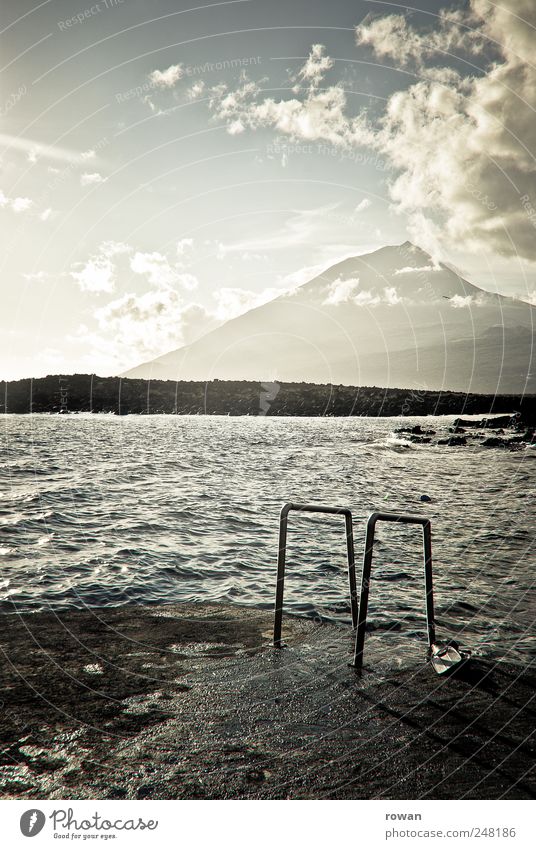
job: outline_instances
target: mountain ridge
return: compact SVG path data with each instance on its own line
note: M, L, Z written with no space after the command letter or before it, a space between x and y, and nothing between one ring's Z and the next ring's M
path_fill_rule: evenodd
M195 341L127 371L123 376L159 379L228 380L252 379L365 385L403 386L478 392L503 392L536 391L536 381L532 374L532 334L536 309L525 302L483 290L409 241L339 261L300 286L219 326ZM485 335L494 325L503 328L502 334ZM515 332L517 326L530 331L529 335Z

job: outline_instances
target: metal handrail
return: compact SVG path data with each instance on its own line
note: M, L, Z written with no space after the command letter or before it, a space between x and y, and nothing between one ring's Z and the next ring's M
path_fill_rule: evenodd
M397 522L405 524L421 524L423 532L423 547L426 609L428 640L430 647L435 644L435 631L433 591L431 538L431 524L429 519L409 514L374 512L369 517L367 523L358 619L356 637L354 660L353 664L359 673L362 669L366 622L375 529L377 522L382 521Z
M283 507L280 514L279 545L278 552L277 579L275 607L274 630L274 638L273 643L276 648L280 648L284 645L281 640L286 553L288 515L291 511L310 512L339 515L343 515L345 519L345 527L348 565L348 574L352 619L352 627L355 628L358 620L357 593L355 571L355 559L351 511L347 508L339 508L317 505L287 503Z

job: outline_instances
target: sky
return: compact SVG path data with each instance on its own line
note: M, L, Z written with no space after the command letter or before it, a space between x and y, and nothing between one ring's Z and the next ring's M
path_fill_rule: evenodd
M0 14L1 73L0 106L0 380L77 372L113 375L196 339L219 324L290 289L343 258L409 239L481 287L536 303L536 68L532 61L536 31L536 4L531 0L416 2L414 7L375 0L233 0L217 3L111 0L95 2L4 0Z

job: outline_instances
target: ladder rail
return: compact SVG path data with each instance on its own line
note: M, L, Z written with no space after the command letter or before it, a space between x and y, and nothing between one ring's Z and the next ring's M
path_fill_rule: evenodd
M285 645L282 641L282 624L287 541L288 519L290 511L338 515L344 516L348 569L348 576L352 617L352 627L356 629L358 621L357 589L356 582L352 514L349 508L341 508L322 505L315 505L289 502L285 504L281 510L280 517L275 608L273 645L277 648L281 648Z
M403 524L414 524L421 525L423 534L423 547L426 613L428 641L430 647L435 644L435 625L433 591L431 532L431 523L428 518L411 514L391 513L377 511L370 514L367 522L362 576L354 657L353 665L358 673L362 671L366 624L375 531L377 522L382 521L393 522Z

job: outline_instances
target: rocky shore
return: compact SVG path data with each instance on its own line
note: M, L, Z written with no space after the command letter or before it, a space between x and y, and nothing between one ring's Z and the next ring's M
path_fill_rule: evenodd
M448 429L448 434L444 435L438 434L435 430L424 428L420 425L397 428L394 432L406 440L418 444L434 444L452 447L464 446L471 444L491 448L500 448L516 451L522 450L528 447L536 447L536 427L527 419L515 414L481 419L468 419L456 418Z
M352 629L285 616L284 627L288 647L279 652L270 646L272 613L236 606L184 604L158 607L128 607L4 616L2 622L2 723L0 733L0 792L3 798L119 799L250 798L260 799L477 798L534 798L536 745L534 735L536 670L502 662L472 658L453 677L438 677L424 660L426 648L390 667L375 661L374 641L388 638L370 636L364 675L359 678L348 664L352 650Z

